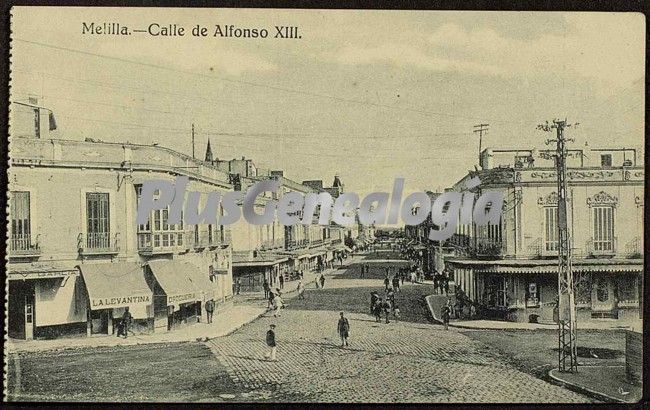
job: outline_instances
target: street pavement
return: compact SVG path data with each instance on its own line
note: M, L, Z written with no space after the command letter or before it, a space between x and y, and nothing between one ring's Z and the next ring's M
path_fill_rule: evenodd
M403 320L377 323L369 313L369 289L382 290L383 268L372 269L368 278L358 278L358 265L353 265L326 279L325 289L308 289L305 300L289 299L279 318L267 314L227 336L206 342L234 382L254 396L280 401L335 402L493 402L578 403L591 402L590 398L557 386L515 369L505 357L489 349L486 345L452 329L446 331L440 326L428 323L425 303L417 299L428 292L427 285L406 284L401 295L400 307L404 306L410 311ZM267 348L264 337L271 323L277 324L278 361L271 362L264 359ZM350 346L342 349L336 330L340 310L344 310L350 321Z

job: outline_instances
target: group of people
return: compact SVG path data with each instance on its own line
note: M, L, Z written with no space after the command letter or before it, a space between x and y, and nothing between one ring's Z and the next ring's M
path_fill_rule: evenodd
M370 305L370 312L375 318L376 322L381 322L382 313L384 314L386 323L390 323L389 316L390 318L391 313L396 320L400 317L400 313L399 308L395 300L395 291L391 288L386 288L384 297L382 297L375 291L371 292Z
M441 273L435 272L433 276L434 292L437 294L441 294L444 292L447 296L449 293L449 288L450 276L447 270L445 270Z

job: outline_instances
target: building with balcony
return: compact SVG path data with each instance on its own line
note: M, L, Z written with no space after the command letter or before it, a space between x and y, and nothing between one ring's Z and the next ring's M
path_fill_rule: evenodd
M114 325L127 306L134 318L133 330L137 332L165 331L203 320L205 302L210 299L224 305L232 295L231 235L228 227L203 225L168 224L169 209L153 211L146 225L136 225L136 212L141 183L152 178L173 181L179 175L189 176L188 190L204 192L233 190L227 174L203 162L163 147L121 143L108 143L95 140L79 141L39 138L36 134L10 137L11 162L8 174L9 208L9 237L7 249L8 310L9 336L15 338L55 337L62 334L112 334Z
M471 191L495 190L503 193L504 203L500 224L480 226L474 224L458 225L456 234L445 243L454 247L454 256L445 260L453 272L456 286L464 290L470 299L483 305L495 315L519 321L552 320L558 290L557 263L558 238L557 183L554 162L535 150L485 149L481 155L481 170L471 172L452 187L453 191L465 191L467 179L478 176L482 183ZM579 320L604 317L613 318L638 317L643 277L643 245L644 167L637 164L637 152L633 149L581 149L569 151L572 155L567 162L568 198L568 221Z

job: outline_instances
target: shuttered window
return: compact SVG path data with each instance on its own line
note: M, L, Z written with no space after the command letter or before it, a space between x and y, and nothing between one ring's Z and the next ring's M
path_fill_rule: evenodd
M109 193L86 193L87 219L87 247L93 249L110 247L110 222L109 197Z
M594 251L604 252L602 251L614 251L614 218L613 207L608 206L606 207L595 207L592 209L593 215L593 243Z
M30 193L28 192L17 191L11 193L10 211L11 223L11 241L10 245L12 250L27 250L31 248L31 231L30 208Z

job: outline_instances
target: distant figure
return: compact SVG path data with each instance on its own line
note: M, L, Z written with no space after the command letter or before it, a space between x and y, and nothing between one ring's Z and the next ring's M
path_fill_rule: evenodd
M265 277L263 284L263 288L265 293L264 294L265 299L267 299L269 298L270 286L266 278Z
M269 329L266 334L266 343L268 347L269 345L270 351L264 356L268 359L272 361L277 361L276 356L276 352L277 348L276 343L276 336L274 330L276 326L273 324L271 324Z
M395 319L399 319L400 317L400 310L398 306L394 301L392 307L393 311L393 315Z
M279 285L280 289L283 289L284 285L284 275L280 275L279 278Z
M297 287L298 299L305 299L304 296L305 287L304 286L302 283L302 281L299 281Z
M366 267L366 265L361 265L360 278L364 278Z
M389 318L390 313L391 309L391 302L387 299L388 300L384 301L382 307L385 314L386 324L390 323Z
M381 298L378 298L373 307L373 313L377 322L381 322L381 315L383 307L383 302Z
M240 278L237 278L236 283L236 294L238 295L240 294L241 286L241 282Z
M388 276L388 274L387 273L384 280L385 290L388 291L390 284L390 280Z
M340 318L338 322L338 326L337 329L340 336L342 342L341 347L346 346L348 346L348 342L347 340L349 335L349 331L350 327L348 319L344 317L344 313L340 311Z
M372 293L371 291L370 309L370 313L373 314L374 312L374 308L376 303L379 298L377 292L373 291Z
M273 292L269 291L268 294L269 294L268 298L267 309L270 310L273 305L275 296Z
M124 313L122 317L123 327L123 334L124 338L128 338L128 331L130 330L132 322L133 317L129 311L129 307L126 307Z
M451 314L451 301L452 300L448 299L446 304L442 307L441 311L441 315L442 317L445 330L448 330L448 327Z
M325 280L325 278L323 274L321 274L320 277L320 282L321 288L324 288Z
M274 315L274 317L278 317L281 316L280 309L284 308L284 303L280 295L278 295L280 294L276 295L273 301Z
M206 302L205 307L206 312L207 316L207 323L210 324L212 323L213 314L214 310L214 301L211 299Z
M396 292L399 292L400 290L400 281L398 276L396 274L392 280L393 290L394 288Z

